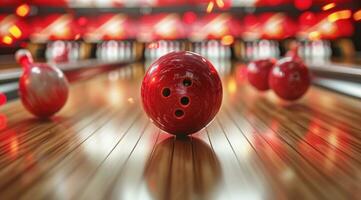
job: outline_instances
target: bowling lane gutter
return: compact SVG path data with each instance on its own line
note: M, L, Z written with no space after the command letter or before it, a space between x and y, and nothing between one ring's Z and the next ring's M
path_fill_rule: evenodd
M319 86L339 93L348 95L357 98L361 99L361 66L355 64L333 63L306 63L314 76L312 80L314 84Z
M100 69L105 69L105 71L126 65L130 63L121 62L117 61L118 62L109 62L99 61L95 59L90 59L92 60L88 60L77 62L54 64L65 73L70 82L72 82L85 77L80 74L85 70L87 71L92 70L96 70L94 75L103 70ZM10 69L0 70L0 93L5 94L8 100L10 100L18 97L18 80L22 73L22 68L17 68L15 69ZM86 75L89 76L89 74Z

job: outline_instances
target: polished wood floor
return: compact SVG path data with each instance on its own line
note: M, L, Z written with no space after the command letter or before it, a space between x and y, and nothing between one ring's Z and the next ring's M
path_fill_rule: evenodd
M139 89L144 70L142 64L134 64L111 72L100 74L89 79L74 82L71 87L70 99L62 111L49 121L39 121L25 111L18 100L9 102L0 108L0 199L142 199L318 199L361 199L361 101L316 87L312 87L304 98L294 103L281 102L272 92L261 94L252 89L242 77L239 68L234 69L232 74L224 77L224 100L221 110L213 122L205 129L189 138L177 139L162 132L149 122L140 104Z

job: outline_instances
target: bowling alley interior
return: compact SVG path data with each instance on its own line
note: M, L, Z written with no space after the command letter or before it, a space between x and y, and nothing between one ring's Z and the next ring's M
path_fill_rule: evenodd
M62 199L177 200L214 200L361 199L361 0L55 0L0 0L0 199Z

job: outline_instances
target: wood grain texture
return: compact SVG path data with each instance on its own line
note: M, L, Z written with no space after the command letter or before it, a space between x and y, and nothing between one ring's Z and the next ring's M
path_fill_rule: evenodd
M101 74L89 79L73 83L70 89L70 98L65 107L51 120L41 121L34 118L24 110L19 100L9 102L0 108L1 123L0 132L0 199L165 199L354 199L358 199L361 194L361 100L354 99L316 87L311 87L306 96L297 102L291 103L281 101L271 92L259 93L234 73L223 77L224 97L222 108L216 117L206 128L190 137L181 139L172 137L155 127L148 119L141 107L139 92L140 85L144 71L142 64L135 64L117 70Z

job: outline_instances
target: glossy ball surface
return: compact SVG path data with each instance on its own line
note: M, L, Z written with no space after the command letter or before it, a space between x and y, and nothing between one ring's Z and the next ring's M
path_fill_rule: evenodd
M68 82L62 71L55 67L47 65L48 64L35 63L25 69L19 81L19 92L20 98L22 102L26 109L36 116L42 118L46 118L51 116L60 110L65 104L68 97Z
M302 61L298 59L294 59L291 57L285 57L277 62L271 70L269 77L269 83L270 87L277 95L283 99L292 101L298 99L304 95L308 89L310 85L310 77L309 72L307 68Z
M160 58L150 66L146 73L142 83L141 92L142 101L144 109L155 125L167 132L178 136L192 134L202 129L214 118L220 107L222 100L222 86L221 81L217 72L211 63L200 55L186 51L172 52Z
M275 63L275 59L261 59L263 60L258 60L250 62L247 66L247 77L250 84L255 88L260 91L265 91L269 89L269 85L268 81L269 73L271 69Z

